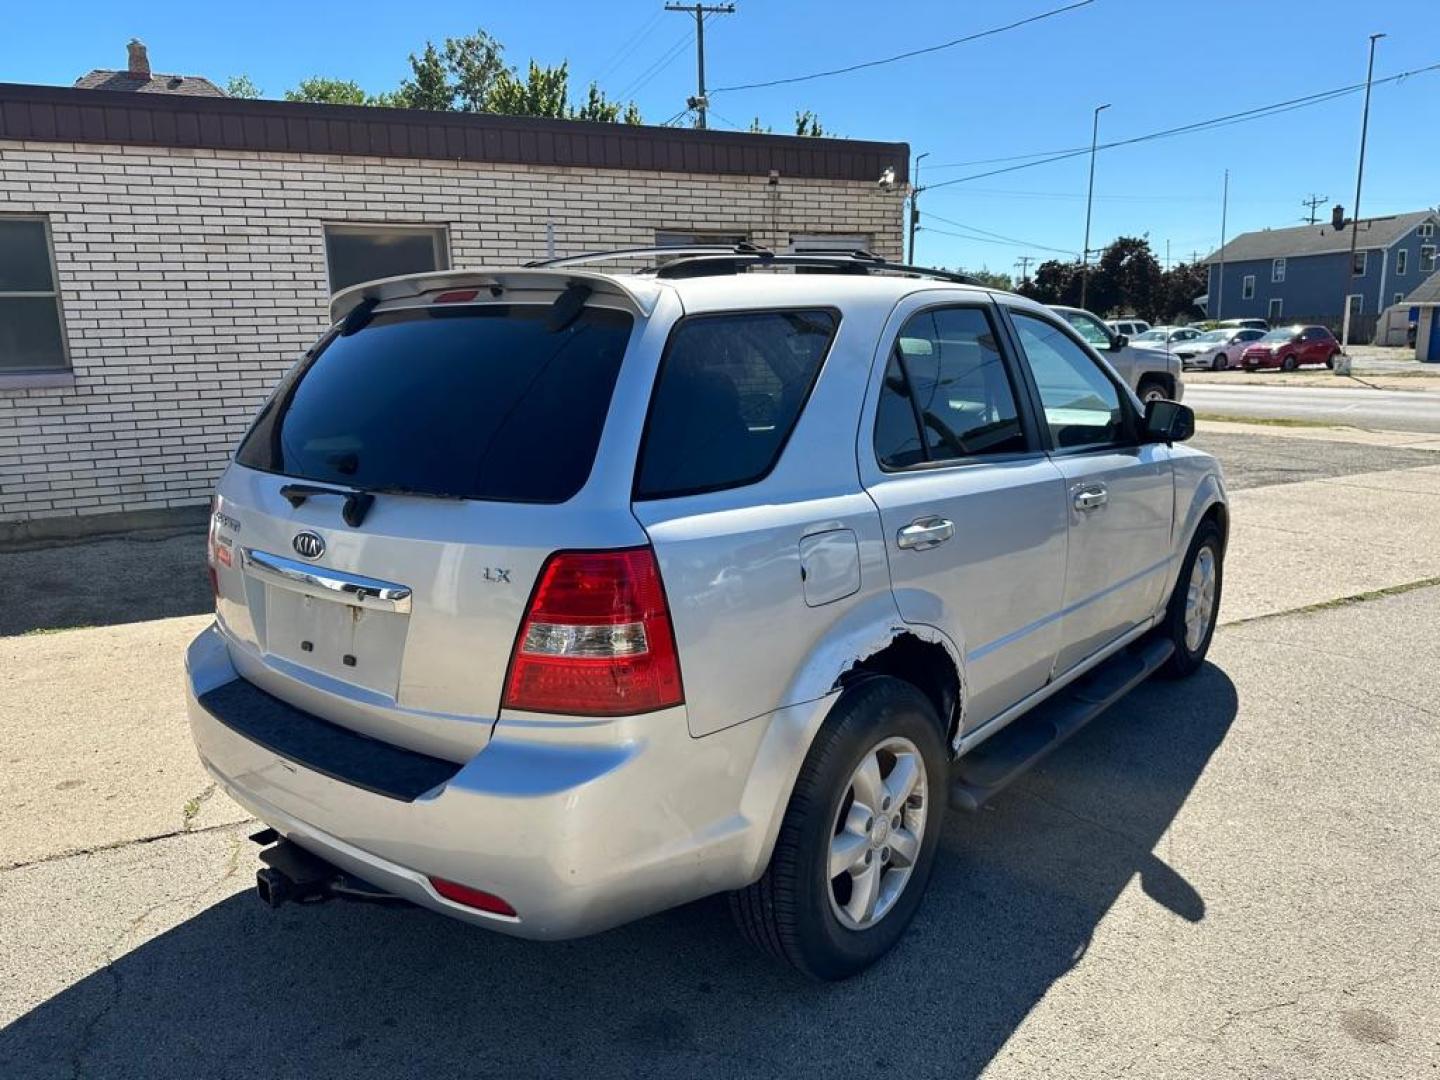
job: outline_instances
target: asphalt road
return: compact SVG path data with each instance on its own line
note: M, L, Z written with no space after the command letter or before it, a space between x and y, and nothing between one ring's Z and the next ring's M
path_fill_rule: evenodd
M1247 376L1237 372L1235 386L1210 383L1186 384L1184 401L1199 413L1234 418L1277 418L1345 425L1383 430L1440 433L1440 394L1432 391L1401 391L1338 387L1330 388L1263 385L1263 375Z

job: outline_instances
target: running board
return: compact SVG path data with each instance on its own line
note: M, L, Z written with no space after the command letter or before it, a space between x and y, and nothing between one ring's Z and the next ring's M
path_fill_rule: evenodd
M951 767L950 805L955 809L975 812L985 803L1163 665L1173 653L1175 645L1167 640L1143 640L1127 647L1021 717L1000 732L957 760Z

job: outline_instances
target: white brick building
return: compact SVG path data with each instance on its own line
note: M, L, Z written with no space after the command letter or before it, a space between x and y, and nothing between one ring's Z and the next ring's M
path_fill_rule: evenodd
M203 98L195 99L0 84L0 540L78 532L192 517L269 387L325 327L332 285L426 265L474 267L694 235L740 237L780 250L827 236L899 259L908 147L901 145ZM898 179L888 190L876 182L888 167Z

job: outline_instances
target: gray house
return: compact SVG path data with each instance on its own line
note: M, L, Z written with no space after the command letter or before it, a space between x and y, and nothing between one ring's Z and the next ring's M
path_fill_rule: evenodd
M1317 322L1338 330L1343 316L1342 293L1348 295L1351 308L1351 340L1369 340L1379 312L1400 301L1436 269L1440 214L1427 209L1411 213L1363 219L1338 232L1328 223L1242 233L1204 261L1208 266L1207 314L1213 318L1263 317L1272 322ZM1358 229L1353 274L1346 274L1353 228Z

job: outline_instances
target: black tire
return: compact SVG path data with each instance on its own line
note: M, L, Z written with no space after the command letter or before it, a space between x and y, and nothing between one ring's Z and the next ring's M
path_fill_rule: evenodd
M1163 620L1156 633L1174 644L1174 653L1158 671L1165 678L1180 678L1190 675L1201 666L1209 649L1217 623L1223 588L1223 547L1220 529L1213 520L1207 520L1198 528L1185 557ZM1210 547L1214 560L1214 585L1213 602L1208 629L1193 649L1187 641L1186 626L1186 604L1192 573L1202 548Z
M1223 350L1218 352L1211 365L1211 371L1217 371L1227 370L1229 364L1227 355Z
M1280 365L1282 371L1289 372L1295 371L1299 366L1298 356L1292 353L1283 358Z
M1327 368L1333 370L1336 359L1339 355L1339 351L1337 350L1329 354L1326 359L1325 364Z
M757 883L731 894L731 910L742 933L754 946L817 980L835 981L856 975L885 955L898 941L920 905L933 864L948 797L948 763L942 726L929 699L909 683L890 677L872 677L846 690L819 730L800 771L783 820L769 866ZM909 740L919 751L925 767L926 803L924 830L910 877L890 910L865 929L846 928L831 908L831 882L827 873L833 826L858 765L878 744L895 735Z
M1143 405L1147 405L1152 396L1162 400L1170 397L1172 392L1162 380L1147 376L1140 380L1137 390L1137 395Z

